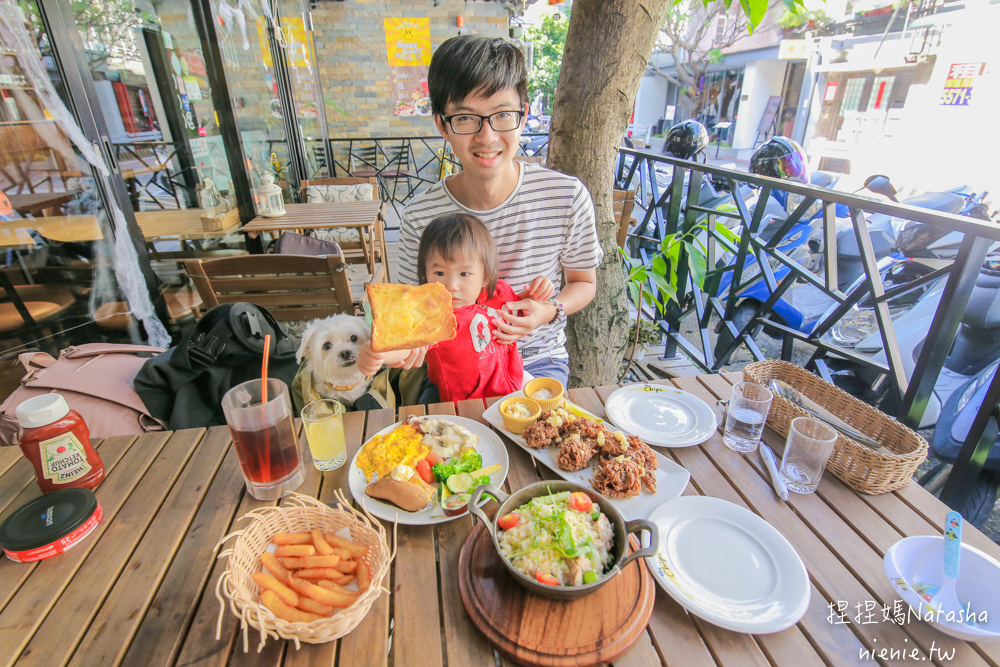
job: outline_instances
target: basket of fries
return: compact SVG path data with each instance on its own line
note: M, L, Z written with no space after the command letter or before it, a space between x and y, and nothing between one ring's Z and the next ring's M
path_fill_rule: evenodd
M248 652L248 627L260 632L259 652L269 637L293 640L297 649L301 643L324 643L340 638L351 632L366 615L377 598L386 590L382 585L394 555L390 551L383 526L352 508L339 489L336 509L305 495L291 494L285 498L281 507L267 507L250 512L242 518L252 520L249 525L223 539L223 543L235 537L232 547L218 556L229 559L215 589L221 606L216 638L220 635L226 604L241 621L244 651Z
M766 386L773 379L783 380L860 432L872 438L883 446L877 450L873 450L840 433L826 468L847 485L858 492L873 495L894 491L907 485L920 464L927 457L928 445L925 439L895 419L858 399L819 377L792 363L778 360L766 360L749 364L744 369L744 379ZM810 416L807 412L775 393L767 419L767 425L782 436L787 436L791 421L798 416Z

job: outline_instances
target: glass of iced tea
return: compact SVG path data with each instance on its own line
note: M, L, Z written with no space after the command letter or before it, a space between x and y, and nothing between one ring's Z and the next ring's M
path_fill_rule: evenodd
M302 418L309 448L315 467L321 471L336 470L346 462L346 444L342 418L343 407L338 401L330 399L320 399L307 404L302 411Z
M293 415L287 384L280 380L272 378L267 380L267 403L262 403L262 383L260 379L252 380L234 386L223 396L222 406L234 443L247 488L254 498L265 500L277 499L295 490L305 479L292 419Z

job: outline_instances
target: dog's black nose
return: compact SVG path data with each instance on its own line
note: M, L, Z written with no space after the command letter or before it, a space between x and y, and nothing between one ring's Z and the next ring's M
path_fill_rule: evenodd
M339 355L343 360L348 361L352 360L355 356L351 350L342 350Z

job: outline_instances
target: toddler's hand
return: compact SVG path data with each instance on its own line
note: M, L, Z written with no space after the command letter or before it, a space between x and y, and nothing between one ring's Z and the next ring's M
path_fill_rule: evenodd
M383 354L374 352L369 341L363 344L359 350L357 365L359 370L367 377L372 377L380 370L384 363L385 359Z
M547 300L554 294L555 290L553 283L549 278L540 275L533 279L530 285L518 295L520 299L530 298L537 302L541 303Z

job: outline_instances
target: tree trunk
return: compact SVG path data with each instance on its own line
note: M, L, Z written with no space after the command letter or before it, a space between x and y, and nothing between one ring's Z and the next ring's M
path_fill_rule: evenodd
M571 369L570 386L591 386L615 383L619 371L629 328L625 280L617 247L612 198L614 165L619 145L630 116L640 80L671 0L577 0L573 6L561 71L557 84L549 144L548 167L578 177L591 193L595 207L598 234L605 257L597 272L597 294L586 308L570 317L567 332Z

